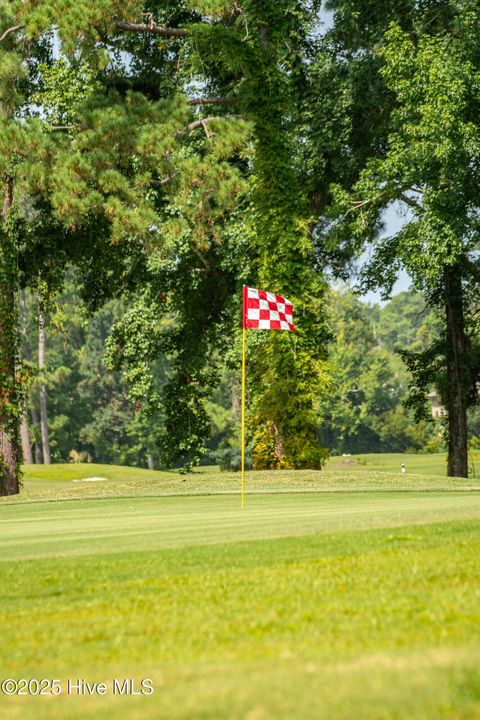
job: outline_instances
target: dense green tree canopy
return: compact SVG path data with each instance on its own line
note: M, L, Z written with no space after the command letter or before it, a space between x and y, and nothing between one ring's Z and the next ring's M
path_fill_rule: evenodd
M351 52L375 58L378 78L385 90L383 140L363 163L354 183L335 178L329 189L335 200L331 208L330 241L334 247L346 246L346 252L357 253L368 244L374 245L371 260L364 274L364 288L381 287L387 296L401 266L408 271L416 288L443 319L441 333L423 354L406 356L412 375L412 399L422 404L428 387L435 383L441 392L448 410L449 474L464 476L467 472L467 408L475 401L479 370L476 321L473 313L478 292L478 214L479 210L478 173L479 130L478 121L478 6L473 2L405 4L401 7L378 5L378 13L367 11L364 3L334 3L338 22L333 33L334 41L340 31ZM393 234L380 234L384 210L402 205L406 213L403 227Z
M440 447L435 437L441 429L433 423L414 422L411 414L402 406L406 399L409 379L407 369L395 350L423 347L423 327L416 317L407 313L414 306L418 313L423 306L421 298L407 293L399 294L383 307L371 307L349 292L331 291L329 302L333 340L330 347L331 382L329 394L320 404L319 427L323 443L334 453L377 452L397 452ZM425 416L430 410L425 403Z
M285 3L132 3L68 4L48 0L31 3L2 3L4 55L18 71L15 84L24 91L2 132L5 161L15 153L15 214L25 236L38 237L38 225L48 229L51 242L44 259L56 256L59 278L65 262L76 262L84 282L83 294L93 309L115 294L127 294L128 313L114 330L110 343L110 365L123 369L137 407L148 413L163 407L166 414L163 455L166 462L196 463L209 428L203 403L216 379L215 353L233 329L242 280L287 294L295 302L308 296L313 302L305 302L293 356L291 339L258 338L264 348L251 358L252 380L289 371L290 389L307 415L313 407L316 382L321 375L323 322L314 304L321 299L324 283L313 268L307 198L302 189L295 145L299 88L305 75L308 30L316 16L316 4ZM300 420L275 410L270 399L280 389L255 382L253 420L285 437L285 448L291 448ZM151 368L159 352L170 353L173 370L159 398L153 390ZM45 246L43 240L25 244L25 267L33 267L33 283L42 269L35 265ZM304 444L317 447L315 424L304 423ZM300 451L291 449L289 461L295 464ZM55 268L47 268L52 288Z
M4 492L15 492L19 453L16 445L25 383L18 355L18 289L28 287L51 315L68 266L75 267L76 287L90 313L122 296L122 317L111 315L107 343L107 394L120 384L131 439L142 434L153 416L161 418L161 430L138 452L150 454L155 444L164 463L189 467L199 462L210 434L211 393L238 363L241 284L245 283L282 293L294 303L298 333L248 333L249 424L254 464L267 467L320 467L324 454L318 439L319 418L325 414L331 444L345 428L366 427L365 418L383 418L367 425L380 447L398 441L403 389L409 381L412 399L424 408L425 394L436 385L448 408L449 474L466 474L467 408L475 403L478 374L478 297L479 7L474 0L376 3L330 0L334 27L322 34L317 0L221 0L65 2L61 0L0 0L0 172L3 199L0 239L0 440ZM357 303L350 301L351 322L341 313L328 325L326 309L326 271L344 279L366 247L372 257L362 275L363 289L380 287L387 297L401 266L422 295L433 330L414 318L414 301L396 331L386 321L377 328ZM385 211L403 207L405 224L395 233L382 232ZM393 355L396 341L412 374L407 381ZM83 436L96 432L98 417Z

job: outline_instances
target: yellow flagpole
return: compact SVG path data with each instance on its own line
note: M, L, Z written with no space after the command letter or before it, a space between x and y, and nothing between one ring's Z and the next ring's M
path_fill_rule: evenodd
M241 495L242 511L244 508L244 486L245 464L245 395L246 373L246 330L244 326L242 329L242 387L241 410Z

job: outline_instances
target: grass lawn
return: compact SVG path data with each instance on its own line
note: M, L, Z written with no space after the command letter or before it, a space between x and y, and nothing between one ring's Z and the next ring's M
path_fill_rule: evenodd
M222 720L399 720L448 718L454 720L480 718L480 495L473 481L452 481L433 475L402 478L393 473L327 469L325 473L250 473L246 510L239 509L238 478L211 472L184 481L178 475L98 466L56 466L28 470L22 497L0 501L0 658L3 678L59 678L63 691L59 697L0 696L0 717L30 719ZM142 678L153 679L153 695L113 696L113 679L134 678L137 691ZM66 695L67 678L107 683L106 696ZM88 476L109 477L105 482L84 482Z
M426 454L406 453L385 453L383 454L364 454L349 456L336 456L329 459L327 463L327 470L366 472L385 472L397 474L401 474L401 464L405 464L408 475L414 474L446 476L447 468L447 453ZM472 450L469 454L469 473L473 480L476 476L480 481L480 453Z
M404 462L408 474L416 474L446 476L447 466L447 453L424 454L404 453L385 453L383 454L364 454L349 456L336 456L329 459L326 467L330 470L336 470L351 471L382 472L401 473L401 466Z
M89 464L57 464L47 466L35 465L25 467L22 492L20 496L0 500L0 508L2 502L10 503L94 497L181 495L228 493L238 494L240 486L240 473L220 473L216 467L202 467L185 477L176 472L163 472L109 465ZM454 479L446 477L444 455L368 455L345 458L331 458L323 471L304 471L246 472L246 491L250 493L363 491L380 490L463 490L480 488L480 478ZM404 478L400 471L402 461L406 463L408 471ZM88 478L102 478L93 482ZM344 463L354 461L354 465Z

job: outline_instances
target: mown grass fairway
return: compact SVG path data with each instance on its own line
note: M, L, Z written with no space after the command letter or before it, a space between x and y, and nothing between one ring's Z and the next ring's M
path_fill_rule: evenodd
M9 503L94 497L116 497L173 495L240 493L240 473L220 473L216 467L200 468L190 475L184 477L177 472L150 471L145 469L93 464L60 464L47 466L37 465L25 467L21 495L0 500ZM322 472L307 470L303 471L249 472L246 476L246 489L248 493L309 492L367 491L376 490L475 490L480 487L480 482L474 478L464 479L446 478L444 455L366 455L353 458L332 458ZM400 471L402 458L406 461L409 469L404 478ZM358 461L360 465L342 465L343 461ZM102 480L91 481L92 476ZM415 469L414 460L419 467Z
M426 490L415 492L386 475L379 490L366 490L366 477L340 472L337 477L342 492L335 492L335 474L310 476L308 492L285 492L287 477L248 476L257 493L246 497L246 511L240 512L238 495L226 492L233 480L213 475L195 477L193 490L177 491L190 483L156 474L143 496L139 478L133 480L128 494L128 478L119 479L122 497L113 497L114 489L83 487L85 493L104 492L106 497L81 499L80 483L71 484L78 499L53 501L54 491L26 483L25 497L0 502L1 677L59 678L64 689L68 678L108 683L107 696L0 697L0 718L38 719L135 718L178 720L303 720L466 719L480 718L480 496L471 482L429 478ZM113 678L153 679L154 695L122 697L111 695ZM264 492L276 487L284 492Z
M327 470L353 470L357 471L401 473L401 463L405 463L408 474L414 474L446 476L447 470L447 453L424 454L406 453L384 453L380 454L364 454L349 456L334 456L327 461ZM472 467L478 472L478 453L471 454L470 458L473 463Z

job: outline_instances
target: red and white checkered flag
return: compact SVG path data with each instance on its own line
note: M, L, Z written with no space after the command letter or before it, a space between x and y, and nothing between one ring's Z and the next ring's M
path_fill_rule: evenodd
M293 306L291 302L285 298L276 294L269 292L244 286L243 289L243 328L261 329L268 330L280 330L295 331L293 323Z

